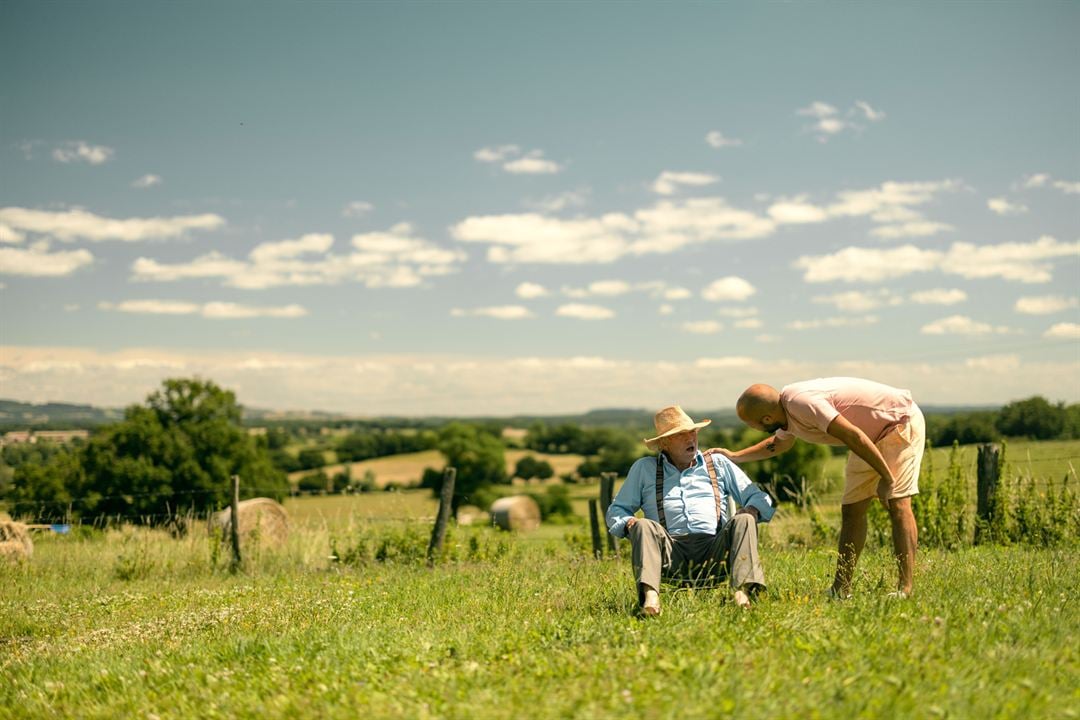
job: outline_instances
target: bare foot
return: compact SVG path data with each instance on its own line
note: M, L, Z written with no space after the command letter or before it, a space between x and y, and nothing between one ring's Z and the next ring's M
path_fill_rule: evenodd
M747 609L751 609L751 602L749 596L741 589L737 589L734 594L734 601L740 608Z
M645 597L642 612L647 616L655 617L661 615L661 610L658 592L650 588L645 590Z

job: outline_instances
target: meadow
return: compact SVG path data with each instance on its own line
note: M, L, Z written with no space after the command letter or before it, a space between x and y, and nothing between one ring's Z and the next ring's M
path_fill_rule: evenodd
M726 588L664 590L664 615L649 622L636 617L626 543L621 558L593 559L583 517L527 535L505 534L483 524L453 527L442 555L432 569L422 562L436 501L424 490L287 499L293 531L284 548L247 553L242 573L230 574L223 544L199 529L180 539L150 528L85 529L67 536L39 535L32 562L0 566L0 718L118 717L622 718L710 718L735 714L786 718L879 717L1080 717L1080 618L1075 589L1080 583L1075 543L1053 548L986 546L920 552L914 597L890 600L896 574L888 550L873 536L856 574L854 599L837 603L824 597L835 564L834 538L815 537L808 514L787 504L760 533L769 590L749 613L731 604ZM1028 447L1032 463L1074 455L1075 447ZM576 509L597 492L594 484L572 485ZM834 507L826 500L819 508L831 531L838 525Z

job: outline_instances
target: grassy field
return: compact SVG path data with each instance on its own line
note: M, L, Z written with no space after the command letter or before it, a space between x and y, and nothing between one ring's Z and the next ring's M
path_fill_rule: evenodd
M516 538L485 528L455 529L448 543L460 557L476 548L498 548L491 557L443 563L430 570L413 561L342 566L327 559L332 534L341 543L387 531L384 525L311 523L297 529L285 550L250 557L245 574L230 576L204 534L177 540L157 531L111 531L102 537L43 537L31 564L0 567L0 718L115 717L625 718L710 718L738 713L758 717L1077 717L1080 651L1073 640L1080 628L1075 588L1080 584L1075 549L980 548L956 553L928 552L920 556L916 596L906 601L889 600L894 570L885 550L870 551L859 568L855 600L834 604L821 597L835 562L829 549L791 549L772 533L762 541L770 591L751 612L739 611L721 590L664 592L665 614L653 622L635 619L627 560L593 560L568 541Z

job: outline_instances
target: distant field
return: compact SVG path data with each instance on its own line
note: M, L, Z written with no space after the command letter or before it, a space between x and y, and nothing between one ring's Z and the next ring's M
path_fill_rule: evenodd
M401 486L411 486L419 482L426 467L441 468L444 464L443 456L435 449L421 452L402 454L356 462L348 464L353 478L361 478L369 469L375 476L376 487L382 488L391 483ZM507 472L512 473L518 461L527 454L550 463L556 476L575 471L583 458L579 455L553 455L524 450L505 450ZM343 471L345 464L335 464L321 469L332 476ZM289 473L289 480L294 483L312 470Z

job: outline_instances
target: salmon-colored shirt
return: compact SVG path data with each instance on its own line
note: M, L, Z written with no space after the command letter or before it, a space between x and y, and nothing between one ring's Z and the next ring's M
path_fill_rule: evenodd
M784 441L794 436L810 442L842 446L843 442L826 433L829 425L839 414L864 432L872 442L876 442L891 427L906 420L910 415L913 403L910 391L859 378L835 377L818 379L786 385L780 392L780 401L787 418L787 429L776 430L775 437Z

